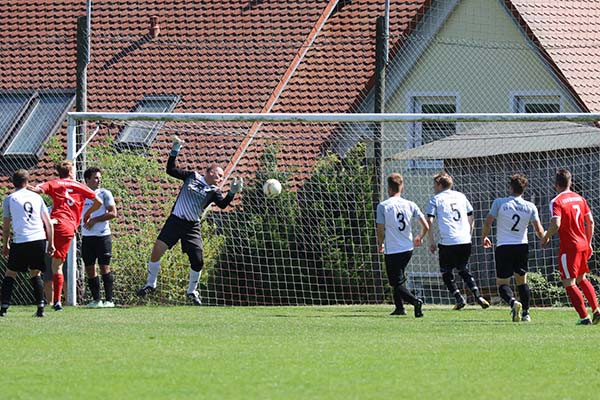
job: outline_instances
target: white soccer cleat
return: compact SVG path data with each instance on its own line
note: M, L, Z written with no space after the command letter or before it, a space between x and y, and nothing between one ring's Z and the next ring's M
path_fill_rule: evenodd
M522 313L521 315L522 309L522 304L518 301L515 300L512 307L511 311L512 319L513 322L520 322L522 318Z
M93 301L89 303L88 303L86 307L91 308L101 308L103 307L103 303L102 300L98 300L100 301Z
M104 301L102 305L103 308L114 308L115 306L114 302L110 301Z
M523 314L522 317L522 322L531 322L531 318L529 314L527 313L528 314Z

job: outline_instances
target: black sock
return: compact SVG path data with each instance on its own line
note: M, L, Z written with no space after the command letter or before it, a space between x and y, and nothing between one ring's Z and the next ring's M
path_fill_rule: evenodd
M44 287L42 278L38 274L38 276L31 277L30 280L33 290L35 301L37 306L39 307L43 307L44 305Z
M395 288L393 288L393 294L394 302L396 309L404 309L404 304L401 293Z
M9 276L5 277L3 282L2 289L0 297L1 306L6 309L10 305L15 279Z
M480 297L480 293L478 288L474 279L468 272L464 271L459 273L467 286L474 296L475 298L479 298Z
M458 292L458 289L455 282L453 273L451 272L445 272L447 273L443 273L442 278L449 292L456 297L458 302L457 292L459 297L460 296L460 292Z
M105 297L106 301L112 302L113 294L113 287L114 277L112 271L110 272L102 275L102 277L105 293Z
M525 283L525 284L517 286L518 291L520 300L523 305L523 311L528 311L528 310L530 306L530 302L531 294L530 289L527 283Z
M395 295L397 292L398 294L402 299L404 301L410 304L415 305L418 301L418 299L410 292L407 287L403 285L399 285L394 288Z
M88 285L92 295L94 301L99 301L100 299L100 280L98 276L96 276L92 278L88 277Z
M515 299L514 294L510 286L504 284L499 286L498 291L500 295L501 298L508 304L512 307Z

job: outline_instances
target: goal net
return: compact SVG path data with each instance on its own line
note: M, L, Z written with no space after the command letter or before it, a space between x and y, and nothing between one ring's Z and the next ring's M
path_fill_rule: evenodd
M599 117L581 114L508 114L482 115L440 114L314 114L310 115L242 114L148 114L74 113L70 126L70 142L88 143L79 150L78 169L94 165L102 168L103 186L114 193L120 217L110 223L114 234L112 266L116 277L116 299L123 303L138 303L134 292L145 283L147 263L155 240L176 199L181 182L167 176L165 168L173 134L186 141L177 160L180 167L203 173L210 164L217 164L225 170L224 193L235 176L244 177L245 189L226 210L214 206L206 211L202 223L204 263L199 289L203 302L210 305L305 305L386 303L392 299L383 261L375 245L375 206L385 191L385 177L392 172L402 173L405 183L403 196L415 202L424 213L432 192L432 176L443 169L454 177L454 189L463 192L474 206L475 226L469 267L484 296L498 304L494 252L481 246L481 228L494 198L507 196L508 178L515 173L524 173L530 181L523 197L536 205L544 228L550 223L549 202L555 195L553 180L557 168L568 168L574 175L574 190L585 196L593 210L600 210L600 195L598 187L600 131L592 121ZM529 278L534 306L566 304L557 269L557 238L544 250L530 227ZM452 300L440 276L437 254L430 253L428 242L416 249L406 270L409 287L429 304L450 304ZM156 293L144 301L171 304L184 303L190 263L178 244L164 255ZM281 181L283 192L272 199L263 194L262 185L270 177ZM590 261L593 282L597 282L598 265L595 254ZM89 295L80 280L80 299ZM151 136L155 142L151 149L143 143ZM455 277L464 294L460 277ZM436 223L431 227L438 238ZM490 238L495 241L495 225Z

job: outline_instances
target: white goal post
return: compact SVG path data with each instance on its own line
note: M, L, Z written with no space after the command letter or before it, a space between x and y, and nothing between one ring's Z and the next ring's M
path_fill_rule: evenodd
M533 179L543 180L563 161L577 159L575 177L580 167L585 169L588 158L597 156L584 149L596 148L600 143L589 139L595 136L600 113L468 113L446 114L406 114L398 113L362 114L193 113L127 113L105 112L68 112L67 158L73 160L88 150L88 143L94 143L94 135L106 134L98 127L104 123L114 123L123 126L133 122L143 123L164 122L160 132L178 131L177 124L185 124L188 135L202 134L204 124L219 125L231 130L230 125L240 123L281 126L318 124L322 126L345 125L351 127L341 131L349 142L339 146L339 153L346 153L347 147L366 141L368 147L378 140L385 142L385 150L381 156L382 170L386 173L399 170L417 190L407 193L408 198L414 197L424 213L425 209L424 199L429 195L431 172L442 168L449 169L459 176L457 183L459 190L478 196L479 212L485 212L491 193L501 194L505 188L499 184L512 172L530 172ZM349 287L343 295L314 293L311 289L298 289L293 282L296 278L307 279L306 287L320 286L305 276L311 274L310 267L306 267L308 272L296 273L293 268L281 281L268 285L262 281L260 301L247 304L288 304L301 304L346 303L357 288ZM447 295L433 281L436 277L435 268L431 266L436 260L419 250L410 262L424 267L407 268L409 287L436 302L445 303ZM414 124L439 124L451 124L453 135L425 138L425 129L418 130L420 137L412 142L406 139L415 133ZM208 290L209 304L246 304L240 299L241 285L231 289L235 301ZM478 267L488 271L480 279L487 279L493 269L492 256L480 252L474 256ZM277 267L282 258L294 256L296 250L285 249L285 255L271 255L281 253L281 249L263 249ZM68 278L77 276L76 248L74 240L68 258ZM549 255L536 248L533 253L535 267L550 266ZM68 279L67 294L69 304L77 304L77 281ZM539 208L547 206L539 196L545 189L536 183L531 193ZM364 127L380 123L383 128L382 136L365 135ZM292 130L282 134L282 140L304 137L306 130ZM253 274L268 276L280 273L261 265ZM265 143L278 143L277 133L271 132L263 137ZM242 253L248 250L245 243L235 241L236 236L229 240ZM89 133L81 130L84 121L97 124ZM226 171L225 184L231 174L235 174L237 160L232 160L232 170ZM273 292L285 293L282 303L273 300ZM342 235L340 242L360 241L355 237ZM600 193L584 193L594 201L600 201ZM542 298L539 304L552 305L556 299ZM305 265L304 260L289 262L293 267ZM576 142L573 151L563 149L570 142ZM288 176L297 172L300 165L285 172ZM374 221L355 220L357 226ZM595 170L595 163L591 172L600 178L600 170ZM486 215L478 215L477 219L479 226ZM375 285L386 284L380 276ZM498 148L490 153L485 147ZM370 291L363 298L372 299ZM547 181L542 184L550 191ZM366 152L373 158L372 149ZM253 291L252 298L260 298ZM241 151L243 157L248 145ZM261 294L268 290L270 295ZM548 220L542 220L545 227Z

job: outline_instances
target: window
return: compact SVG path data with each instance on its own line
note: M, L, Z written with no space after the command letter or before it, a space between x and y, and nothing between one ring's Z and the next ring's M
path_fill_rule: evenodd
M557 94L517 94L513 95L512 104L513 102L512 111L516 113L557 113L561 112L561 97Z
M122 131L118 139L118 143L138 146L144 146L149 147L164 123L162 122L138 121L134 121L128 123ZM150 97L146 97L140 101L133 112L160 113L172 112L179 100L179 96L154 96Z
M411 135L408 146L410 148L417 147L446 137L456 133L456 122L423 122L413 124ZM457 112L457 96L447 96L443 95L439 96L431 95L433 96L412 96L412 112L429 114L434 113L446 114L448 113L452 114ZM410 166L417 168L442 168L442 161L413 161Z
M66 117L66 113L73 105L76 95L72 92L63 91L43 92L33 91L27 92L0 93L0 146L3 156L7 157L14 156L28 156L39 157L42 150L42 146L47 139L57 131Z

